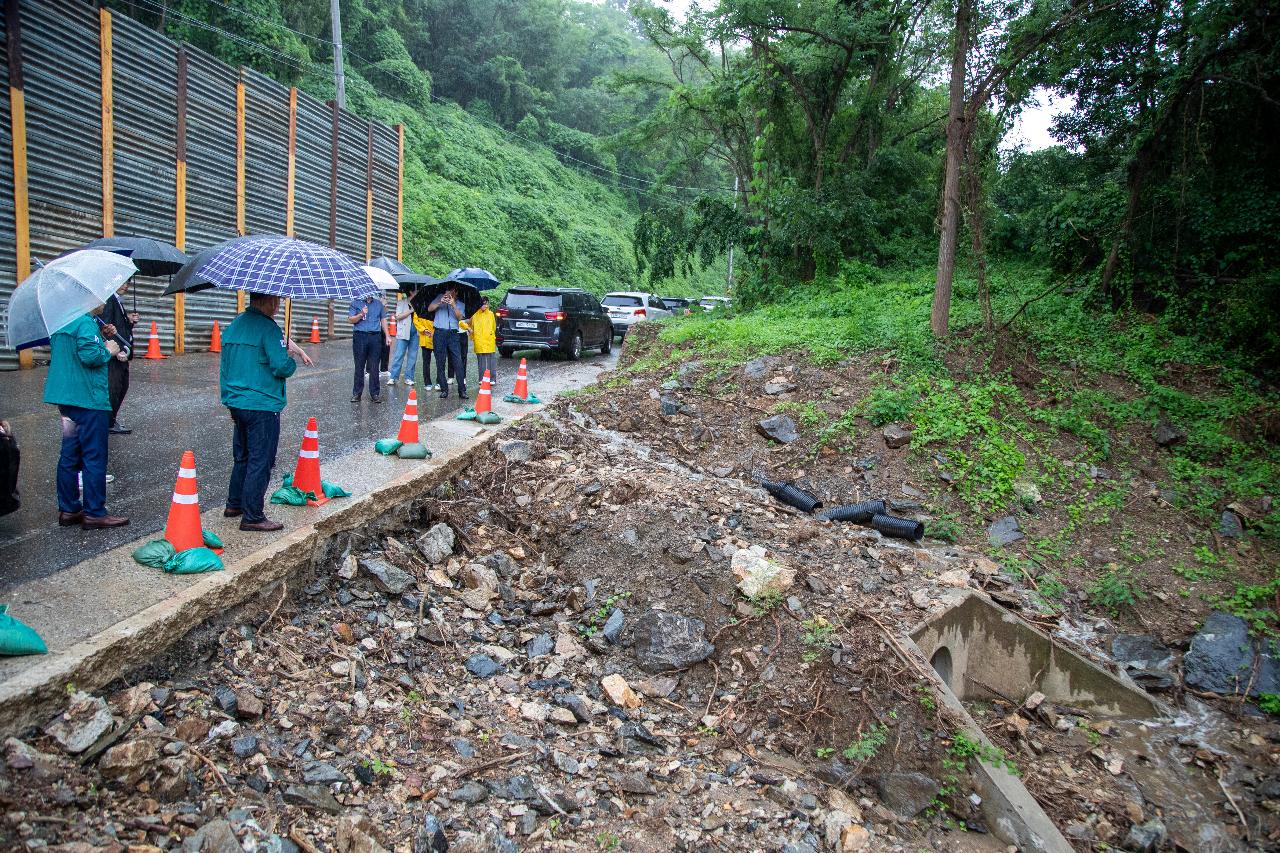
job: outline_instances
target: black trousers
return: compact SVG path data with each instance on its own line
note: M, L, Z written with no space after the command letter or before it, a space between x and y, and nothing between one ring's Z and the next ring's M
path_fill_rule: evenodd
M111 425L116 425L118 415L129 388L129 362L112 357L108 364L108 384L109 400L111 408Z

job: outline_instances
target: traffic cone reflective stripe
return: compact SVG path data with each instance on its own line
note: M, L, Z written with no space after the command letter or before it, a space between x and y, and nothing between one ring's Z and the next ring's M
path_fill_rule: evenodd
M313 318L313 319L309 341L311 343L321 343L319 322L318 318Z
M308 499L308 505L318 506L328 502L329 498L325 496L320 472L318 434L317 420L311 416L304 433L293 479L293 486L303 492L315 494L315 499Z
M157 360L168 358L161 353L157 327L157 323L153 321L150 326L148 345L147 351L144 356L145 359Z
M527 401L528 397L527 368L527 359L522 357L520 363L517 374L513 395Z
M392 316L389 321L389 325L388 328L390 336L395 337L397 334L397 330L396 321L394 316Z
M201 526L198 490L194 455L193 451L185 451L182 458L172 497L171 506L166 525L164 538L179 552L205 546ZM222 549L213 549L220 553Z
M489 371L485 369L481 382L479 391L476 398L475 413L480 414L492 411L491 398L491 383Z
M419 443L418 419L416 395L416 390L411 388L408 398L397 440L405 444L414 444Z
M213 324L211 344L210 347L209 352L214 353L221 353L221 340L220 327L218 321L215 320Z

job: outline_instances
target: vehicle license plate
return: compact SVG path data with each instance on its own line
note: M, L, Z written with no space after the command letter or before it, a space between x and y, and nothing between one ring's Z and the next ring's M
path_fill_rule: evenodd
M537 329L539 325L535 322L517 321L513 324L516 328L529 329Z

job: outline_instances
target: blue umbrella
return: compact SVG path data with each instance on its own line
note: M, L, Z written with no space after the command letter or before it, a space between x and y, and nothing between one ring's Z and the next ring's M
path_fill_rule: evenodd
M480 291L492 290L499 286L499 281L493 274L483 268L463 268L455 269L449 273L446 279L470 285Z
M346 256L330 248L291 238L276 236L236 238L200 254L189 266L194 268L190 276L179 275L169 290L193 291L212 287L298 299L358 298L379 292L379 288L362 268Z

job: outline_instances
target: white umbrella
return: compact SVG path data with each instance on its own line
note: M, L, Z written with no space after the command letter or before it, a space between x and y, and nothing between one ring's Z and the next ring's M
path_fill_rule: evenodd
M128 256L99 249L82 249L52 261L41 267L18 286L10 300L6 320L8 346L13 349L22 349L45 344L51 334L66 326L82 315L103 304L138 270Z
M367 273L377 286L382 290L399 291L400 286L391 273L379 268L371 266L362 266L363 271Z

